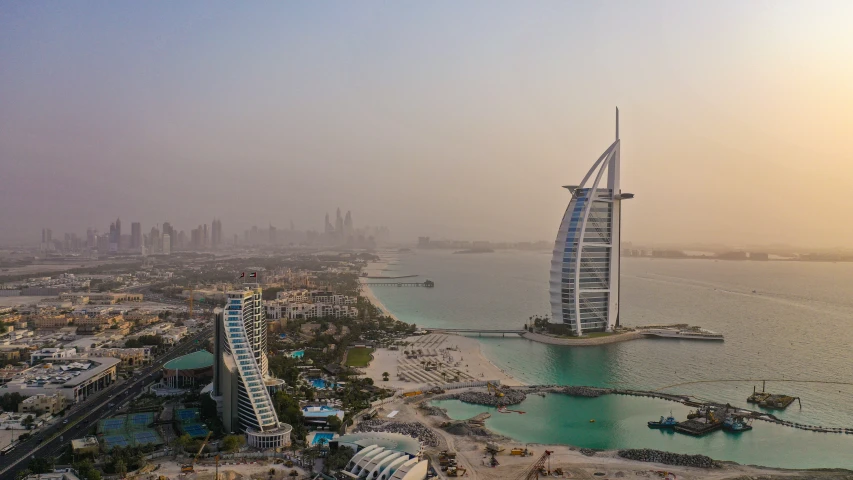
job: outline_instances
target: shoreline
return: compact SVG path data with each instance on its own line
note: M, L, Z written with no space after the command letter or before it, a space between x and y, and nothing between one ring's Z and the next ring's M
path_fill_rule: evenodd
M456 348L461 343L464 350L460 350L459 360L461 362L465 355L473 356L477 361L474 372L475 378L477 373L482 374L484 379L488 373L492 377L488 380L500 380L502 384L513 386L523 386L527 384L497 365L483 353L481 343L473 338L460 335L451 335L456 340ZM411 323L401 319L387 308L372 289L360 277L361 294L376 307L382 310L383 314L403 323ZM383 259L378 262L370 262L364 271L369 275L381 275L384 269L388 264L389 260ZM379 369L375 376L369 373L373 362L365 369L365 373L376 381L385 384L381 379L381 372L389 371L391 377L396 377L396 370L387 370ZM379 348L374 353L374 361L378 356ZM464 368L471 369L470 362ZM409 341L419 337L409 337ZM450 334L441 334L447 336Z
M641 333L635 331L616 334L608 336L593 338L562 338L536 333L527 332L522 334L521 337L531 341L546 344L565 346L593 346L609 344L645 338Z

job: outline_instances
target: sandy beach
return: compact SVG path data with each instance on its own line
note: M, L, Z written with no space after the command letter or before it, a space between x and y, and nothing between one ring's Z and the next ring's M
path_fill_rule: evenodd
M523 384L508 373L495 365L484 356L476 339L457 335L436 334L406 338L410 345L394 350L383 348L377 349L373 354L374 359L364 372L377 384L400 391L418 389L432 385L470 381L498 381L504 385L518 386ZM433 371L427 370L420 361L430 361L440 365ZM389 375L389 381L383 381L383 375L386 371ZM422 351L426 354L410 355L416 351ZM440 372L448 372L447 376L441 376Z

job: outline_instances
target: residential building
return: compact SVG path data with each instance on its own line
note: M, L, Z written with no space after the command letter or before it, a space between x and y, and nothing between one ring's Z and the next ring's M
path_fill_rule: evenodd
M288 303L266 302L264 307L267 319L272 321L283 319L292 320L301 319L324 318L350 318L354 319L358 317L358 309L352 306L306 303Z
M269 377L267 362L267 326L261 299L261 288L255 284L250 284L239 290L227 292L227 303L225 309L218 308L214 311L215 317L214 344L214 378L211 395L216 402L226 431L242 431L246 433L248 446L266 449L289 445L292 426L279 422L270 392L282 387L284 382Z
M89 349L87 353L91 356L104 357L110 357L119 359L122 367L134 367L150 363L152 347L142 347L138 348L97 348Z
M68 326L71 321L71 318L64 315L37 315L39 316L29 317L28 323L32 325L37 329L57 329Z
M551 265L550 292L552 312L551 322L566 325L570 334L579 336L588 331L610 331L619 326L620 246L621 200L632 198L633 194L623 193L620 188L620 148L618 108L616 114L616 133L615 140L594 164L579 185L565 186L573 195L563 217L555 243ZM606 184L601 184L605 170L607 174Z
M38 394L25 398L19 405L19 413L31 413L40 415L46 413L55 415L64 410L68 405L68 399L60 393L51 395L43 394Z
M59 348L43 348L30 354L30 364L33 365L37 363L59 359L71 358L77 356L77 350L74 348L67 349Z
M71 443L72 447L72 451L74 455L82 455L86 454L97 455L99 452L100 446L96 436L87 436L80 439L72 439ZM58 479L62 480L66 479Z

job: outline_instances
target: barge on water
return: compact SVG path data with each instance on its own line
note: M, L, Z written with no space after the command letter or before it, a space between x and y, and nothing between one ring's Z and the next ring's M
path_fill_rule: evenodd
M703 329L698 328L678 329L662 328L664 329L656 329L640 330L639 333L647 337L672 338L692 340L697 340L724 341L723 335L718 333Z
M680 423L674 427L674 430L679 433L687 434L693 436L703 436L719 429L722 427L722 422L716 421L712 421L706 418L695 418Z
M798 401L801 408L801 402L800 398L782 394L774 394L764 391L764 384L761 392L757 392L755 387L752 395L747 398L747 402L757 404L761 407L769 409L784 409L791 405L795 400Z

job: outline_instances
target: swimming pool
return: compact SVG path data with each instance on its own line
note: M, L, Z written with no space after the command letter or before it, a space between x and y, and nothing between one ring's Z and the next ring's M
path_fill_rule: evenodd
M304 350L302 350L298 351L292 352L290 356L293 358L302 358L304 355Z
M311 385L315 388L319 389L323 389L327 387L328 385L326 381L320 378L316 378L318 379L312 379L311 381Z
M314 436L312 440L312 445L320 444L321 442L326 444L334 438L334 433L326 432L315 432Z

